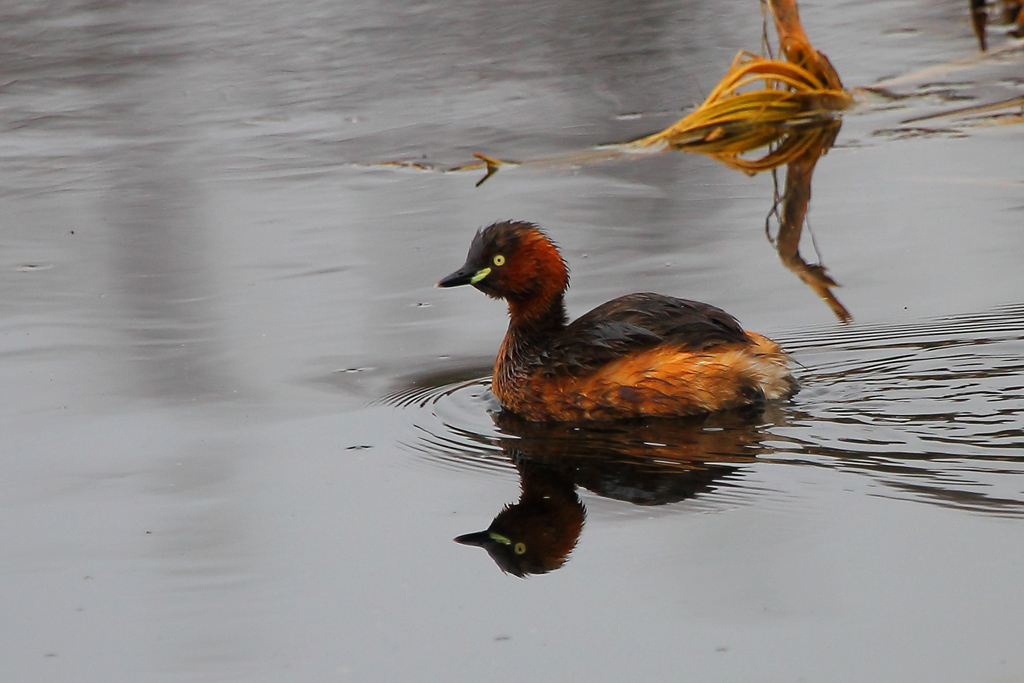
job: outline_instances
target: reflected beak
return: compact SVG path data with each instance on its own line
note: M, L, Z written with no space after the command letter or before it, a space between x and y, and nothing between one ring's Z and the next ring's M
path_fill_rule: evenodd
M487 548L496 544L508 545L512 542L505 537L490 531L483 531L462 535L455 538L454 541L464 545Z
M472 284L476 284L490 273L490 268L476 269L469 264L465 264L462 268L445 277L437 283L437 287L445 288Z
M470 546L481 547L485 547L490 544L491 540L487 531L482 531L458 536L453 540L457 543Z

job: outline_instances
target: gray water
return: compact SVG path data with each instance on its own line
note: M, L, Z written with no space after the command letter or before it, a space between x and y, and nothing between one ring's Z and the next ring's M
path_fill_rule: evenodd
M781 262L763 232L774 190L768 174L749 178L701 156L676 153L581 167L549 165L504 169L477 188L478 172L441 172L478 152L510 160L564 154L652 132L674 122L711 89L739 49L759 50L762 17L756 2L561 3L184 1L171 3L7 0L0 5L0 609L0 663L8 681L595 681L1024 681L1024 170L1024 129L998 117L911 118L1023 95L1019 50L957 70L922 71L978 52L964 3L897 0L802 2L804 28L851 88L913 75L861 100L815 173L804 259L824 262L853 321L846 325ZM433 283L460 265L475 229L506 217L538 221L559 242L572 269L571 315L633 290L656 291L714 303L782 343L798 360L802 392L751 421L686 423L623 434L535 434L495 422L485 378L507 321L501 306L471 290L437 290ZM452 537L481 529L520 495L522 457L556 473L587 512L579 542L560 569L524 579L503 573L481 550L452 543ZM989 46L1010 44L996 29Z

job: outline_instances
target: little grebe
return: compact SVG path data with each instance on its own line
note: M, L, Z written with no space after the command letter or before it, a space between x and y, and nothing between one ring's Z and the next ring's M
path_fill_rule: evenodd
M569 271L557 248L535 224L510 220L494 224L475 234L465 265L438 283L439 288L470 284L491 297L507 300L511 322L496 359L491 386L504 408L532 421L604 420L648 416L681 416L761 404L767 399L785 398L796 392L797 385L788 368L788 357L778 344L759 334L745 331L733 317L718 308L705 304L652 293L635 293L609 301L568 325L564 299Z

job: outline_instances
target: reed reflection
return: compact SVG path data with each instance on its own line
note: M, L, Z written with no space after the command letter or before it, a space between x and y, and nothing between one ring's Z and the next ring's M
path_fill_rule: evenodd
M832 288L839 286L821 263L807 263L800 254L799 246L811 198L811 183L813 172L818 160L832 147L841 127L841 120L835 120L828 123L794 131L781 141L777 150L787 149L786 172L783 192L779 194L777 177L775 202L766 222L766 233L770 235L770 222L773 215L778 221L778 232L772 241L784 266L795 274L825 302L840 321L849 322L853 317L832 292Z
M520 476L521 492L518 502L505 505L486 530L457 536L457 543L484 548L502 571L519 577L550 572L563 566L578 542L587 513L577 491L580 486L598 495L639 505L656 506L682 501L729 485L729 479L736 476L740 465L751 462L762 449L761 417L757 411L742 411L688 419L660 419L602 424L531 423L504 411L493 418L502 435L497 440L504 456L515 466Z
M729 167L751 176L770 170L775 181L775 198L767 219L765 229L784 266L795 274L825 302L840 321L849 322L853 317L831 291L839 284L829 276L822 263L809 263L800 255L799 246L811 199L811 180L818 160L832 148L843 123L834 113L842 105L841 100L829 107L803 112L797 117L786 121L781 114L775 120L760 116L737 121L685 126L687 118L675 126L635 142L644 146L662 145L670 149L701 153L711 157ZM827 60L822 56L822 67L834 76L835 88L827 97L838 99L843 91ZM780 194L777 170L785 166L785 177ZM771 237L771 218L776 220L778 228L775 238ZM766 151L762 156L753 158L745 155L762 148Z

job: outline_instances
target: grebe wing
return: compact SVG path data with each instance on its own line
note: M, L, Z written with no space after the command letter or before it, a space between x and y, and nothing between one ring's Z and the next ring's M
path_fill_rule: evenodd
M570 324L555 339L543 356L542 364L548 368L563 368L571 375L583 374L629 353L645 350L663 344L674 346L686 351L699 351L723 344L750 344L750 339L737 320L719 308L707 304L651 293L638 293L617 298L599 306Z

